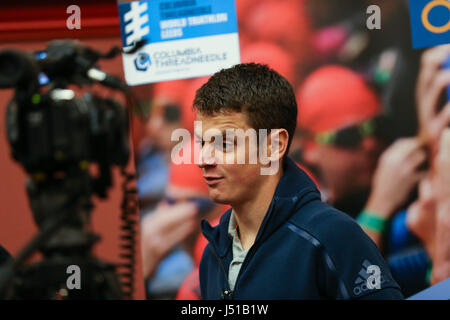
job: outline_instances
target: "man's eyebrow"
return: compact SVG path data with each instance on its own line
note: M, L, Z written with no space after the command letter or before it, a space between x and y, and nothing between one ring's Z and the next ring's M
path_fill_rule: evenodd
M226 139L227 137L233 139L231 140L235 140L236 136L235 133L236 129L234 128L228 128L223 130L221 130L223 139ZM226 131L229 130L231 131L231 135L227 135Z
M220 131L222 133L220 134L223 138L224 137L227 135L226 131L229 130L235 131L234 130L236 129L232 128L226 128L228 129L224 129ZM194 134L194 136L197 138L202 139L202 136L198 135L195 131Z

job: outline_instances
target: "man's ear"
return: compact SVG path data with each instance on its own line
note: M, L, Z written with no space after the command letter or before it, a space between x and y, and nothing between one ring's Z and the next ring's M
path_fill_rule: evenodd
M272 129L269 135L268 144L268 155L271 161L277 161L282 159L286 153L289 140L289 132L285 129Z

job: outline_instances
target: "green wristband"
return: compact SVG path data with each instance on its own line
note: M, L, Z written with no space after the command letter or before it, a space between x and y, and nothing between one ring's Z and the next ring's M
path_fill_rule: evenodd
M381 233L384 231L386 220L377 216L375 213L365 210L363 210L360 214L357 219L357 222L362 226L368 229Z
M426 279L427 283L431 285L432 268L432 266L430 265L427 270L426 275Z

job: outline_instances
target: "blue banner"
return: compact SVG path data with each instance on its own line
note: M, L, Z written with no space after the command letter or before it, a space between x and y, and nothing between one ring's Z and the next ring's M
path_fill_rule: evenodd
M137 1L119 4L119 13L123 46L126 47L131 45L136 41L143 39L148 43L152 43L226 34L237 33L237 20L234 0L149 0L147 1Z

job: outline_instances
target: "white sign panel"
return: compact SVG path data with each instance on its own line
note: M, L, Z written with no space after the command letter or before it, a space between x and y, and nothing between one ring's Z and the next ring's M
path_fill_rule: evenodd
M130 85L139 85L149 83L210 75L222 69L240 63L239 44L236 13L234 0L150 0L146 1L137 1L119 4L119 11L121 26L122 42L125 49L131 48L136 41L145 40L145 45L134 54L124 54L123 59L126 82Z

